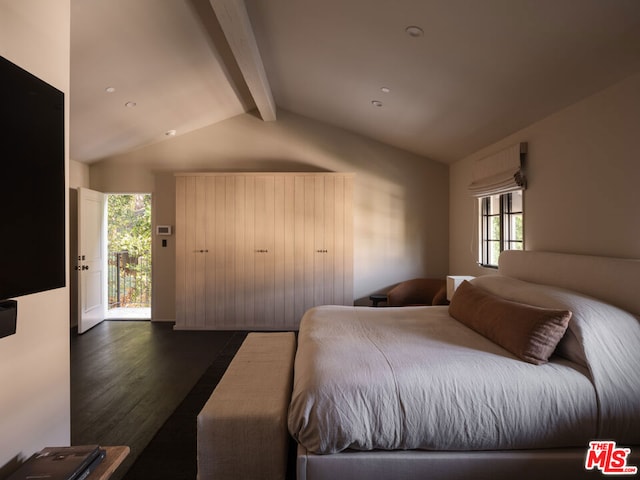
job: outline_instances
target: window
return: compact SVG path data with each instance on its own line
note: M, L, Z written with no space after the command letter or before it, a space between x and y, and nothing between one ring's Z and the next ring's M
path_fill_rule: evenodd
M480 265L497 268L499 254L504 250L523 250L524 239L523 234L523 197L522 190L518 190L509 193L484 197L480 198Z

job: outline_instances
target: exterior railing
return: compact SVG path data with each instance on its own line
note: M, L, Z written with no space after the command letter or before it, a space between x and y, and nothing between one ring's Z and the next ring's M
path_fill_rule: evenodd
M148 258L144 256L134 256L125 251L108 253L108 296L109 308L124 307L149 307L151 299L151 266Z

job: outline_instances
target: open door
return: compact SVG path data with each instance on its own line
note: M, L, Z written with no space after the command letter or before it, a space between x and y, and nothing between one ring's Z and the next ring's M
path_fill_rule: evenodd
M76 269L78 270L78 333L83 333L104 320L106 313L106 257L107 253L106 242L106 226L105 195L99 192L84 188L78 188L78 260Z

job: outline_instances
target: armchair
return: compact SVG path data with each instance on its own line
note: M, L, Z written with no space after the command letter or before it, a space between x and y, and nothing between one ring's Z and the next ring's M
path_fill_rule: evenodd
M433 278L417 278L401 282L393 287L387 294L387 306L446 305L449 303L446 298L446 280Z

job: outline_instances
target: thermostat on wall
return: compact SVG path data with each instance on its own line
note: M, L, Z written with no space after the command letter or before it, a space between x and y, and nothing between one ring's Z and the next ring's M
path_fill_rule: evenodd
M171 235L172 233L172 227L169 225L157 225L156 228L156 234L159 235Z

